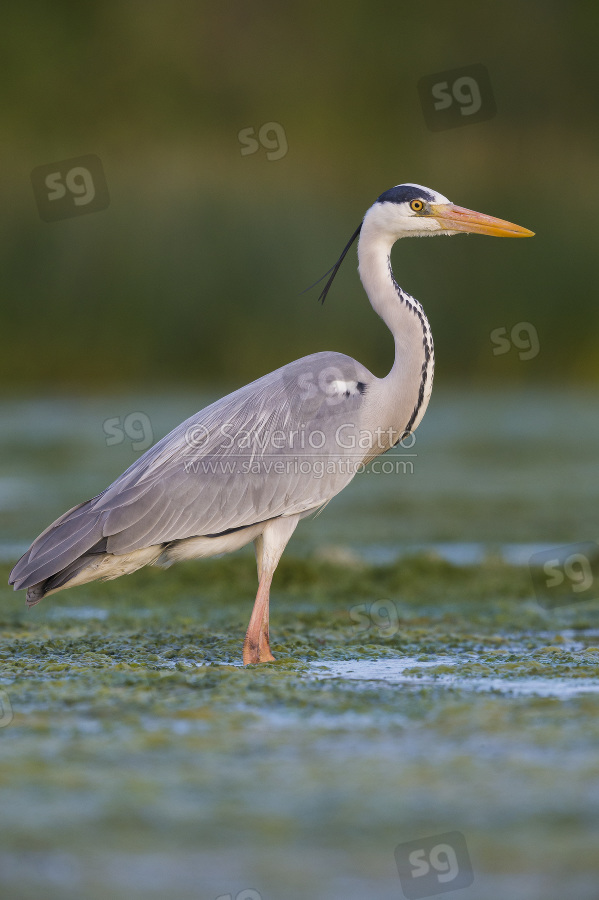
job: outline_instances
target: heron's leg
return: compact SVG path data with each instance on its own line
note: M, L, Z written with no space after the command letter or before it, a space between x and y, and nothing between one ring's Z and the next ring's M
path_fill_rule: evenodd
M268 616L270 584L272 580L272 573L269 579L262 579L263 569L264 539L261 533L254 540L259 587L250 622L244 643L244 666L250 662L258 662L273 661L274 659L270 651L268 627ZM250 632L253 634L259 628L258 643L258 659L251 658L253 654L249 648Z
M272 579L272 573L264 573L260 580L258 590L243 647L243 661L244 665L248 664L275 661L270 650L268 621L269 617L269 596Z
M287 543L299 520L299 516L290 516L272 520L266 524L264 531L255 541L259 580L259 585L243 648L243 665L273 661L274 658L270 650L269 639L269 602L270 588L274 572Z

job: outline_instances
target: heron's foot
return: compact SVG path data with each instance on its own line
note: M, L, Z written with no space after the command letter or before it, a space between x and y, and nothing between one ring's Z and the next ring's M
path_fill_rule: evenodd
M263 663L276 661L271 652L268 637L261 632L257 641L252 638L248 630L243 647L243 665Z

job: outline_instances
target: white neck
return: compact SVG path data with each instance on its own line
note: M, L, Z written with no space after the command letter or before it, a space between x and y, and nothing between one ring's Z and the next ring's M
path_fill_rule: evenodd
M391 249L398 237L378 224L375 217L367 213L362 226L358 247L359 272L362 283L374 310L383 320L393 335L395 343L395 360L390 372L380 383L381 387L379 405L383 407L384 420L401 432L406 430L414 431L425 412L431 393L434 368L434 352L430 326L420 303L400 288L393 276L390 259Z

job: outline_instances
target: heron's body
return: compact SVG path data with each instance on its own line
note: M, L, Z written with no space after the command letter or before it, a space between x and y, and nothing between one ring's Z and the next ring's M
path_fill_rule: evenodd
M299 520L327 503L348 484L365 462L384 452L417 427L426 409L432 388L434 360L431 330L421 305L397 285L390 267L391 246L403 234L478 230L523 236L531 232L485 216L465 222L464 211L450 205L446 198L417 185L402 185L382 195L363 219L358 250L360 276L373 308L385 322L395 338L395 362L389 375L379 379L354 359L336 352L317 353L284 366L199 411L151 448L101 494L66 513L37 538L10 575L16 589L27 588L27 603L31 606L55 591L96 580L115 578L149 564L169 565L176 561L231 552L254 540L258 565L259 587L244 647L244 663L271 660L268 638L268 607L270 583L278 561ZM421 203L434 210L446 210L445 216L405 212L410 203ZM447 220L453 227L430 225Z

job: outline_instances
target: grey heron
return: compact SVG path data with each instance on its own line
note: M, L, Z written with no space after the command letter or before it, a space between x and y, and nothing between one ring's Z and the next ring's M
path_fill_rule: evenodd
M320 352L295 361L231 393L192 416L147 451L99 495L71 509L49 526L33 543L12 570L9 583L17 590L27 588L26 603L31 607L46 596L69 587L128 574L148 564L169 565L178 560L207 557L233 551L253 541L257 557L258 589L243 647L243 664L273 661L269 640L269 597L273 575L282 554L300 519L324 506L349 483L362 466L415 430L426 410L432 387L434 357L431 330L422 305L397 284L391 267L390 250L398 238L467 232L509 237L531 237L532 231L508 222L453 205L444 195L408 182L385 191L368 210L333 269L320 298L323 302L341 263L356 238L360 278L371 305L390 330L395 342L395 358L391 371L380 379L351 357L337 352Z

